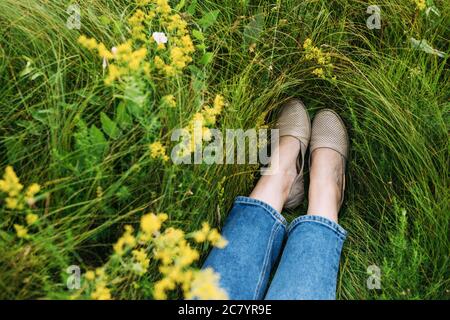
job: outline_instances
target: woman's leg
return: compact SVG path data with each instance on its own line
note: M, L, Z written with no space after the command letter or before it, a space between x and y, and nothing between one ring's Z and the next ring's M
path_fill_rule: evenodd
M271 270L279 255L286 233L286 222L280 213L296 175L296 161L300 148L299 140L289 136L280 137L278 149L280 162L276 164L277 169L273 175L262 176L250 196L237 198L222 230L222 234L228 241L228 245L223 249L214 248L206 259L203 268L211 267L221 275L220 285L227 291L230 299L262 299L266 291Z
M343 243L346 237L346 231L337 223L342 191L343 163L341 155L332 149L322 148L312 152L311 161L308 213L294 220L288 229L288 239L277 271L266 295L266 299L287 299L291 300L304 299L335 299L337 277L340 255Z

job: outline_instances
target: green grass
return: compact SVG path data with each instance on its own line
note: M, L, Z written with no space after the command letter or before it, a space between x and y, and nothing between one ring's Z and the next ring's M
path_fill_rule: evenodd
M418 11L411 0L380 0L382 30L369 30L366 25L368 3L348 0L316 1L280 0L276 2L240 0L200 1L192 15L186 15L192 30L205 13L220 9L216 23L203 30L209 51L214 52L214 61L196 71L189 71L172 83L156 78L154 87L137 88L143 111L138 121L122 126L120 135L101 144L91 144L87 127L94 125L101 129L100 112L116 120L118 103L124 99L121 91L103 84L101 60L76 43L82 33L112 45L128 36L123 24L133 8L131 1L111 0L80 1L82 12L82 30L69 30L65 26L69 1L2 0L0 6L0 170L11 164L25 185L39 181L49 197L37 203L37 211L47 223L34 232L32 240L20 240L15 236L13 226L20 213L3 208L0 198L0 299L67 298L70 293L65 287L66 267L79 264L83 271L103 264L112 252L111 246L121 234L125 223L137 224L142 214L149 212L168 212L171 225L193 232L205 220L216 226L222 225L235 196L248 194L257 178L257 167L250 165L171 165L148 159L148 144L156 140L170 143L170 130L185 125L204 97L221 93L229 103L219 121L219 128L251 128L266 115L269 122L274 119L279 106L290 96L301 97L312 114L324 107L336 109L347 123L351 139L346 196L339 223L350 233L343 250L338 285L338 299L446 299L450 298L448 178L449 157L448 134L449 91L448 54L443 58L412 48L409 38L425 39L435 48L449 53L449 2L433 0L441 15ZM303 42L307 37L333 55L335 82L316 78L311 73L315 66L304 59ZM139 287L124 282L112 293L115 298L147 298L157 275L153 267L147 275L137 280ZM381 290L369 290L366 285L367 269L371 264L381 267ZM162 92L173 93L179 102L176 110L160 108L157 102ZM291 218L304 213L306 206L286 215ZM196 66L202 55L199 51L193 58ZM182 12L194 1L187 0ZM205 246L201 248L204 257L209 248ZM97 197L98 187L104 192ZM248 48L255 42L254 52Z

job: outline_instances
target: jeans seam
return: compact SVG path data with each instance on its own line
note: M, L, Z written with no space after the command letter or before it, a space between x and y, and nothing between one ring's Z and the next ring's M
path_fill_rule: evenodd
M276 233L280 227L282 225L278 224L275 224L271 231L271 234L269 238L269 245L266 251L266 254L264 259L263 266L257 285L253 299L255 301L261 289L262 284L262 280L268 265L269 257L270 257L273 246L273 239Z

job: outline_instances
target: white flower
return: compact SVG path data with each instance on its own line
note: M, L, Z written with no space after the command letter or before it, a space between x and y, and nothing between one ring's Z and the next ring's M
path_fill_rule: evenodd
M108 65L107 60L104 56L103 60L103 64L102 65L103 69L106 69L107 65Z
M158 45L167 43L168 39L165 34L166 33L160 32L153 32L152 36L155 41L156 41Z
M112 47L111 51L114 56L117 52L117 47Z

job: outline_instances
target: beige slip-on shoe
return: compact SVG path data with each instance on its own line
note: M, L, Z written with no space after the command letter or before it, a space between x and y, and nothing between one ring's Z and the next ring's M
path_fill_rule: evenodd
M342 204L344 199L345 181L345 169L349 146L349 140L345 124L339 115L334 111L330 109L321 109L316 115L313 120L312 129L310 151L310 161L313 151L320 148L328 148L340 153L342 160L343 172L340 207Z
M291 99L284 105L279 118L278 119L276 128L279 129L279 137L286 136L292 136L300 141L301 151L298 157L297 164L297 168L298 174L294 180L287 199L284 205L284 208L291 209L295 208L300 204L304 197L304 186L303 171L306 151L309 144L311 133L311 124L309 115L304 104L299 99Z

